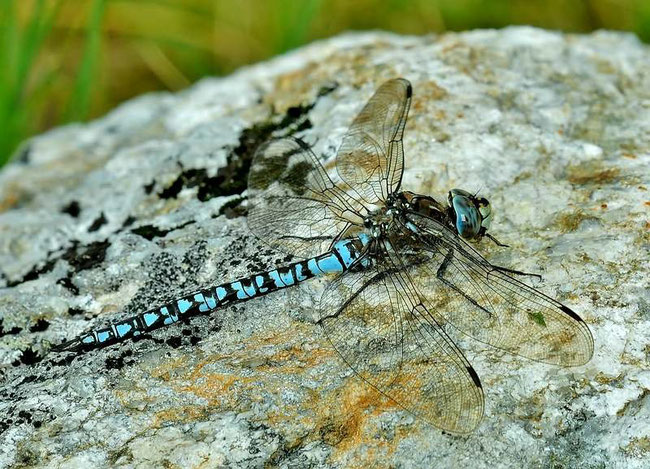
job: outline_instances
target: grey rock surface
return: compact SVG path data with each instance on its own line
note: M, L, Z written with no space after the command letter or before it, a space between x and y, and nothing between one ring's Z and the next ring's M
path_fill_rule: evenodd
M401 37L382 33L350 34L323 41L223 78L205 80L178 94L151 94L132 100L95 122L59 128L26 142L18 158L0 172L0 467L582 467L650 467L650 66L650 49L628 34L604 32L587 35L565 35L527 27L424 37ZM574 308L589 324L595 339L595 356L585 367L559 368L510 356L467 339L460 344L482 379L486 394L486 416L474 435L449 436L399 410L364 385L340 362L315 323L321 280L153 332L150 338L75 357L47 353L52 345L125 314L138 312L196 289L289 261L253 237L246 229L246 177L253 151L269 137L293 134L304 138L330 166L347 126L379 84L398 75L411 79L415 93L404 140L407 163L403 188L443 197L452 186L481 191L497 211L492 233L512 247L503 250L484 242L478 248L497 264L544 274L539 289Z

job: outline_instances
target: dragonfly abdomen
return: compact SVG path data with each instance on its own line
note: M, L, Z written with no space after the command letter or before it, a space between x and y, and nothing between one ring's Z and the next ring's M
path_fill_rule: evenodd
M161 306L112 323L105 327L90 331L72 340L62 344L54 349L60 351L83 351L106 346L131 338L137 337L146 332L176 323L184 318L210 312L218 308L265 295L274 291L292 286L314 277L327 274L345 272L359 256L361 247L365 243L365 239L348 239L337 242L329 253L292 263L283 267L251 275L243 278L191 293Z

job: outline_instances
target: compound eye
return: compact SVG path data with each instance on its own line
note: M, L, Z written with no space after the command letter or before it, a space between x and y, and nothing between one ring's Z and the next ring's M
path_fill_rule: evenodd
M451 204L456 216L455 225L460 236L467 239L473 238L477 236L481 227L481 216L474 203L469 198L462 195L456 195L451 198Z

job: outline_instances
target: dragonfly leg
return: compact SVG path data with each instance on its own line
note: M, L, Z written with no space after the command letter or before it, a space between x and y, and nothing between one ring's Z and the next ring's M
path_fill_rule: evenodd
M499 271L500 272L506 273L523 276L534 277L541 281L543 280L542 276L539 274L533 273L529 273L503 267L494 265L490 266L495 270Z
M444 277L450 264L453 259L454 249L449 249L436 273L437 278L444 284L451 289L468 300L471 303L479 309L484 312L490 317L492 313L479 304L476 300L467 294L451 282Z
M486 233L485 236L495 243L497 246L502 247L510 247L509 245L502 243L496 238L495 237L488 233Z

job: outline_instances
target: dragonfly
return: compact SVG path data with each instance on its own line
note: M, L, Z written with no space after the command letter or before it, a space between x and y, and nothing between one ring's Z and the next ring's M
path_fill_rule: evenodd
M54 348L60 352L83 352L123 341L192 316L265 295L320 276L327 280L320 301L317 321L332 346L356 375L400 408L451 434L468 434L476 429L484 415L484 393L478 374L451 337L450 327L476 340L515 355L561 367L577 366L587 363L593 354L593 338L587 325L575 311L519 280L524 272L491 264L475 247L485 237L505 247L487 232L494 217L489 200L461 189L450 190L445 204L430 196L401 190L404 167L403 135L412 96L412 87L408 79L394 78L381 85L352 122L337 153L334 171L328 172L307 143L289 136L264 143L254 156L249 175L249 229L266 244L297 257L297 262L190 293L166 304L81 335Z

